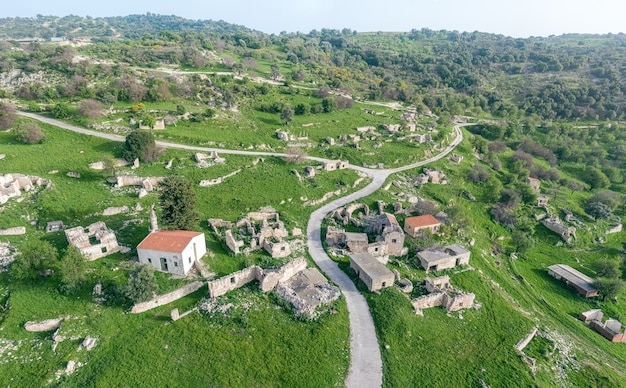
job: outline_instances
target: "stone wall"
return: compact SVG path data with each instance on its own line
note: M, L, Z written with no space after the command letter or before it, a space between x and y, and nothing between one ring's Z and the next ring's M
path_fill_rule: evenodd
M220 296L232 290L237 289L254 280L262 280L263 274L263 270L258 266L251 266L218 279L208 282L208 286L210 295L213 298Z
M135 314L144 312L163 305L170 303L190 294L194 292L203 287L205 283L200 281L199 281L189 284L169 293L162 295L160 295L149 301L136 304L131 308L131 313Z
M528 335L515 345L516 349L521 352L530 342L535 336L538 332L538 330L535 326L532 330Z
M416 313L421 314L421 310L427 308L438 307L444 305L444 300L447 295L442 292L436 292L438 293L433 293L426 295L421 296L412 300L411 301Z
M26 228L24 227L11 227L13 228L4 229L0 229L0 235L22 235L26 233Z
M449 298L446 302L446 307L447 311L456 311L462 309L468 308L472 306L475 298L475 295L472 293L462 293Z

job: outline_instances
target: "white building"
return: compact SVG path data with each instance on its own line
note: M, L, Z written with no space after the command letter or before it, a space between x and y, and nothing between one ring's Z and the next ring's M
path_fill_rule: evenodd
M150 264L157 270L181 275L185 275L193 266L195 261L200 259L206 252L206 243L204 233L187 231L156 231L148 235L137 247L138 258L140 263Z

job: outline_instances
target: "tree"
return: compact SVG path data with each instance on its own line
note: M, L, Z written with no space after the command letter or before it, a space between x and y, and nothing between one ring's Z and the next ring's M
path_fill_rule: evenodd
M59 270L61 277L61 292L70 294L76 291L82 284L85 280L87 269L87 260L77 247L69 245L60 261Z
M156 160L160 153L160 149L156 145L154 137L151 132L142 130L135 130L126 137L125 146L124 159L131 162L138 158L142 161L149 162Z
M619 262L614 260L606 259L602 259L595 262L594 267L598 276L613 279L621 277L621 272L619 268Z
M187 230L192 230L196 227L199 220L199 215L195 209L197 200L192 184L183 177L179 176L171 176L165 178L160 185L161 189L160 200L163 215L162 218L164 222L170 229Z
M280 119L287 125L293 120L294 114L294 109L290 106L286 106L280 115Z
M275 81L280 77L280 70L279 65L275 62L270 65L271 73L271 79Z
M598 278L593 282L593 286L597 289L602 296L602 300L605 301L608 299L613 299L623 291L624 287L624 281L620 279Z
M54 118L61 119L70 117L72 113L71 110L70 106L64 103L58 103L53 106L51 112Z
M38 125L31 123L26 123L19 126L15 132L17 140L23 143L30 144L41 143L45 139L45 135L42 130Z
M13 266L13 271L16 278L21 279L35 279L39 276L48 276L54 267L58 257L58 253L55 247L45 240L30 240L24 244Z
M515 230L512 234L512 242L516 249L520 253L524 253L531 249L533 245L533 240L525 233L519 230Z
M104 114L104 109L102 103L96 100L92 99L85 99L87 100L82 100L79 104L77 112L80 115L95 121L96 120L101 118Z
M158 288L157 282L153 272L153 268L151 266L143 264L137 264L131 271L129 274L128 281L123 290L123 295L133 304L150 300L156 292Z
M591 202L585 207L585 212L591 216L596 219L610 219L613 217L613 213L611 209L605 204L601 202Z
M323 112L326 113L330 113L336 110L337 108L337 104L335 100L331 98L325 98L322 100L322 104Z
M609 186L610 182L608 178L602 171L595 167L588 167L585 171L583 178L591 187L593 189L605 188Z
M0 130L4 130L8 129L12 127L16 116L16 110L14 105L7 103L0 103Z

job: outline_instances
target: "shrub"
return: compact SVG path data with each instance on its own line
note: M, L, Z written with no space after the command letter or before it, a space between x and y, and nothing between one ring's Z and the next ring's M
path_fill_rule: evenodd
M137 264L129 274L128 282L127 283L123 290L123 295L133 304L150 300L157 291L157 283L152 267L142 264Z
M30 144L41 143L45 139L45 135L42 130L38 125L31 123L27 123L19 126L15 133L18 141L23 143Z

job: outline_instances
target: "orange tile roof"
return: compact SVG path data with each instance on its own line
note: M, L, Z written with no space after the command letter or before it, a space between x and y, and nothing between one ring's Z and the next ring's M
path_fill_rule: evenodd
M191 240L193 238L200 235L205 235L201 232L182 231L178 230L179 231L159 231L149 234L137 247L137 249L157 250L167 252L181 253Z
M415 228L420 228L433 226L440 225L440 221L430 214L419 216L409 217L405 219L405 224L407 223L411 226Z

